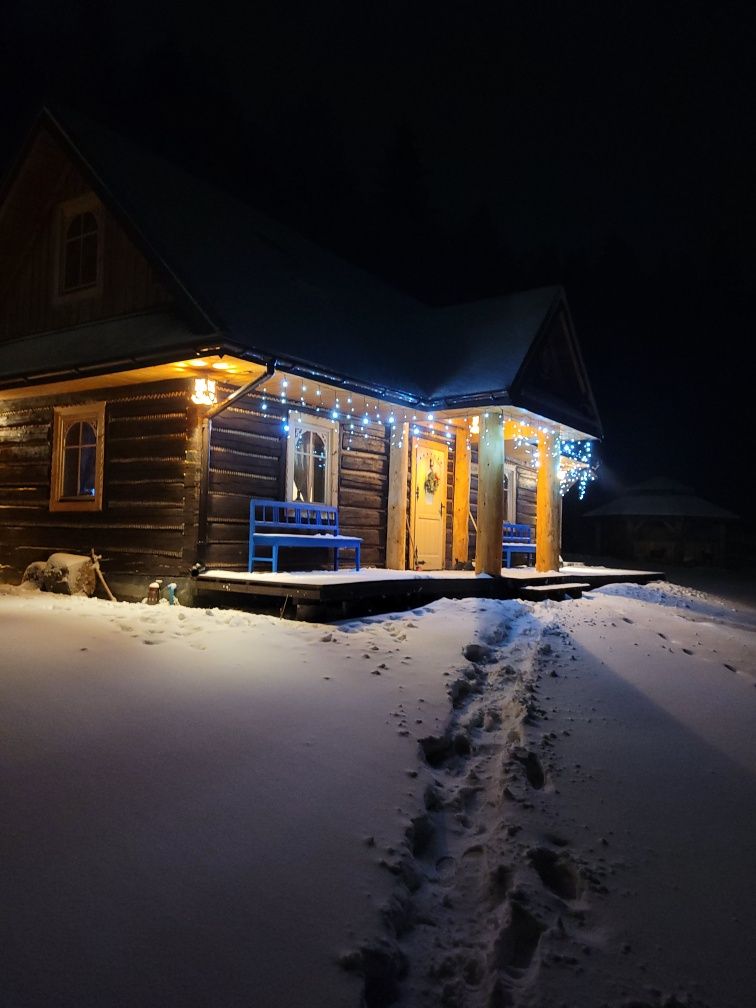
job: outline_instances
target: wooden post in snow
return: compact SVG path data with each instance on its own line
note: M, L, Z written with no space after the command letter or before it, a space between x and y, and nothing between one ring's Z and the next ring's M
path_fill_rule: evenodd
M559 570L560 543L560 516L561 504L558 473L559 463L559 439L556 433L538 431L538 442L539 464L537 479L536 506L536 570L542 572Z
M453 519L452 554L453 567L458 563L466 564L468 560L469 544L469 537L468 533L470 504L470 450L467 440L467 432L457 430L455 437Z
M488 415L481 415L480 422L478 457L478 523L475 574L485 573L501 577L502 561L502 538L504 514L503 489L504 467L504 439L499 415L489 411Z
M407 485L409 466L409 423L404 423L395 427L394 442L390 445L389 458L388 503L386 549L386 567L390 569L404 570L406 565L407 519Z

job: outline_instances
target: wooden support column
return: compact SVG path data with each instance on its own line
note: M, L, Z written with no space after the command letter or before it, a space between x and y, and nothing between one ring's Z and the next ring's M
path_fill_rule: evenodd
M539 431L538 438L539 465L537 479L536 506L536 571L559 571L560 541L560 521L561 503L558 474L559 462L558 446L559 448L558 434Z
M468 444L466 431L457 431L455 437L454 479L452 555L453 567L458 563L464 564L468 563L469 541L470 479L470 460L471 456Z
M395 427L395 440L391 443L389 454L388 503L386 550L386 567L390 569L404 570L406 565L407 521L407 508L408 504L407 487L409 468L409 423L404 423Z
M485 573L501 577L502 561L502 538L504 514L503 489L504 469L504 442L499 415L491 412L486 416L481 414L480 421L478 460L478 498L476 558L475 574Z

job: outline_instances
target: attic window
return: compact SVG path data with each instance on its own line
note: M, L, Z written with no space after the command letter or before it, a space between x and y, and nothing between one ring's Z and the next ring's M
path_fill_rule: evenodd
M102 221L99 204L93 194L62 204L60 212L60 232L56 292L59 297L90 294L97 291L101 279L102 247Z

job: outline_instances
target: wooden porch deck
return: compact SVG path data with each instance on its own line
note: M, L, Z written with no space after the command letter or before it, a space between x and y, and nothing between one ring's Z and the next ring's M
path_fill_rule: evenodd
M504 568L499 578L475 574L471 571L446 571L418 572L368 568L357 572L353 570L279 573L259 572L252 573L214 569L205 570L195 578L195 592L209 601L231 595L240 606L268 611L276 608L287 611L293 617L315 609L324 612L338 606L345 613L352 609L380 611L411 608L441 598L467 598L472 597L506 599L527 597L529 588L536 586L557 586L580 582L592 588L611 583L629 582L638 584L667 579L663 572L657 571L565 565L559 572L538 573L531 567Z

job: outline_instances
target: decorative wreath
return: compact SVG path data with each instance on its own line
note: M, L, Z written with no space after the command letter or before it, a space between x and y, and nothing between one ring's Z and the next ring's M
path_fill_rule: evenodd
M432 495L435 494L440 482L440 478L433 468L431 462L431 466L425 479L424 486L426 492Z

